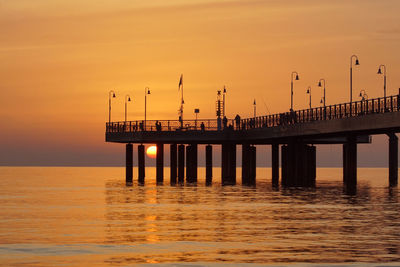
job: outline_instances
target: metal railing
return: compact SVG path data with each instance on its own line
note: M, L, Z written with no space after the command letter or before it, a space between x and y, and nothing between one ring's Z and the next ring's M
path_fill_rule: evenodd
M272 127L317 121L321 121L361 116L365 115L400 111L400 95L395 95L384 98L368 99L364 100L327 106L276 114L236 120L227 120L225 121L221 119L219 124L217 119L199 120L157 120L117 122L106 123L106 132L137 132L160 131L213 131L229 129L234 130L246 130L259 128Z

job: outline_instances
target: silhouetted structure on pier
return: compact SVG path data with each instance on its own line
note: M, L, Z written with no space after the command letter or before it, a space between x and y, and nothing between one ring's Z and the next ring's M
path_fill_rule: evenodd
M222 185L236 185L236 145L242 145L242 184L250 185L256 182L256 145L272 145L272 184L279 185L279 146L281 146L281 185L286 186L315 186L316 174L316 149L315 144L343 144L343 179L345 187L350 189L355 188L357 183L357 143L370 143L370 135L385 134L389 136L389 183L391 187L397 185L398 177L398 140L396 133L400 131L400 95L387 97L340 104L239 120L241 121L228 120L220 130L217 120L158 120L155 127L156 121L148 121L143 125L143 121L111 122L106 124L106 142L126 143L126 183L132 183L133 151L132 144L138 143L138 183L144 183L145 173L145 153L143 143L157 144L157 183L163 183L163 153L165 144L170 144L170 180L171 184L184 182L186 162L186 183L197 183L197 165L198 145L205 145L206 167L206 184L212 184L212 145L222 145L222 164L221 169Z

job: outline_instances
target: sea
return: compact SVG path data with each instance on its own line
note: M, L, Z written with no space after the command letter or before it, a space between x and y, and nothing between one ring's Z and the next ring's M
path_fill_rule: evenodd
M125 169L121 167L0 167L0 266L241 266L400 266L400 205L398 187L388 188L388 168L358 168L358 191L350 193L343 189L341 168L318 168L316 186L312 188L284 188L271 186L271 168L257 168L257 182L255 186L241 186L240 168L237 169L237 186L221 186L219 168L213 168L214 179L211 186L205 186L205 168L198 168L198 184L171 186L169 182L169 169L165 168L164 185L156 185L155 179L156 169L151 167L146 168L146 180L144 185L136 184L137 170L134 170L134 183L130 186L125 185Z

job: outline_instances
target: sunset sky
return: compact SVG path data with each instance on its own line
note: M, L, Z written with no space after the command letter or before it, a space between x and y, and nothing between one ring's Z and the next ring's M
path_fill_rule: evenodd
M242 118L251 116L253 99L257 100L258 115L288 111L290 107L290 72L297 71L301 77L294 87L294 109L302 109L308 106L306 87L312 86L313 106L318 106L323 91L316 84L321 77L327 80L327 105L349 101L349 61L352 54L358 55L361 65L354 68L353 99L358 100L360 89L365 89L370 99L383 96L383 77L376 74L379 64L386 64L388 76L388 95L397 94L400 86L400 0L239 0L235 1L225 0L100 0L0 0L0 165L118 165L124 162L124 145L104 143L105 122L108 118L108 91L114 89L117 95L113 102L112 120L122 121L124 117L124 95L129 94L133 100L129 105L129 120L144 119L144 89L147 85L151 91L148 101L147 119L177 119L179 105L178 84L180 73L184 75L185 100L184 119L194 119L194 108L200 108L199 118L215 118L216 91L227 87L227 114L230 119L239 113ZM360 146L359 163L366 166L387 166L387 137L376 137L373 144ZM340 146L326 146L320 150L320 165L340 165Z

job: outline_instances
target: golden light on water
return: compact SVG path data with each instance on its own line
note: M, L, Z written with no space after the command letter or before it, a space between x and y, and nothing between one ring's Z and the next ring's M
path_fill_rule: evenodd
M157 147L155 146L151 146L147 148L146 153L148 157L152 158L156 158L157 151Z

